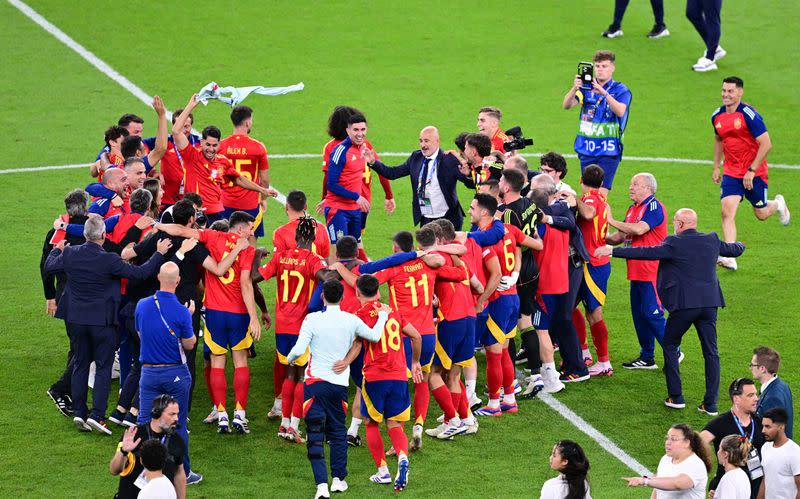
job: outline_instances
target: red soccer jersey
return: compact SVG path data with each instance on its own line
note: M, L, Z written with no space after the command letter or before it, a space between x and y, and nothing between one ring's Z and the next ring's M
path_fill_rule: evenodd
M432 295L437 276L445 280L454 281L459 281L464 279L463 269L459 270L454 267L442 267L434 270L418 258L404 264L377 272L374 274L381 284L388 282L391 303L394 310L401 310L409 322L423 335L435 334L432 306Z
M175 147L173 141L169 141L166 151L160 162L160 170L163 180L163 188L164 192L162 198L162 205L171 205L175 203L182 197L183 193L181 189L185 174L182 159Z
M578 223L580 229L582 233L586 248L590 256L590 264L594 266L599 266L609 263L610 259L608 256L598 257L594 256L596 249L606 245L607 223L607 209L608 205L606 199L599 190L590 190L588 193L582 196L581 201L595 209L595 214L594 218L590 220L579 218Z
M206 214L215 214L223 211L221 186L235 178L240 176L231 163L225 156L217 154L213 161L208 161L200 150L190 144L180 151L185 170L184 185L184 192L197 192L201 196Z
M646 222L651 230L640 236L626 236L625 244L633 247L646 246L659 246L667 235L667 223L666 210L661 202L651 196L637 204L632 205L626 213L625 222L630 223ZM627 279L634 281L656 281L659 264L659 260L636 260L628 259L627 264Z
M320 256L306 249L295 248L276 252L269 262L258 269L265 280L277 275L277 287L275 313L275 328L276 334L289 334L298 335L303 321L307 313L307 309L315 286L317 272L327 266Z
M510 224L504 224L505 230L503 238L490 248L500 261L501 277L507 277L512 274L516 265L516 248L525 240L526 236L519 228ZM517 294L515 285L504 291L496 291L488 298L489 303L502 295L510 295Z
M339 182L345 189L359 193L371 202L371 184L373 173L362 156L363 149L368 148L374 152L374 148L369 141L365 140L363 145L359 147L351 145L347 151L341 153L346 155L345 165L341 173ZM323 185L323 192L325 199L325 206L334 211L339 209L346 210L353 210L358 209L356 201L333 194L327 190L327 185ZM326 145L323 151L323 164L322 168L325 173L326 182L331 155L342 141L331 140ZM385 192L386 199L392 198L393 194L388 180L378 176ZM374 157L379 161L379 157L376 152Z
M375 343L363 340L364 356L363 373L365 381L397 380L406 382L407 378L407 370L402 331L408 322L399 312L393 310L388 317L379 341ZM373 308L377 300L366 303L357 310L356 315L363 320L367 326L374 327L378 320L378 312Z
M508 139L508 137L502 129L498 128L492 136L491 139L492 146L492 150L496 150L506 154L504 144Z
M328 168L328 163L332 152L334 148L340 144L343 140L333 139L327 142L323 148L322 159L322 171L327 174Z
M712 116L712 121L715 133L722 141L724 158L723 167L723 174L736 178L743 178L756 156L759 146L756 137L768 132L762 118L753 108L741 102L733 113L726 112L725 106L720 107ZM765 159L756 170L756 175L767 182L768 166Z
M209 309L232 313L248 313L242 295L240 277L243 272L249 280L249 272L252 266L255 250L252 245L238 254L233 264L224 276L217 276L210 272L206 271L204 305ZM199 241L204 244L213 258L218 262L225 258L234 247L239 238L238 234L220 232L208 229L199 229Z
M568 292L569 280L568 267L569 245L569 231L561 230L545 224L537 224L537 230L542 240L543 246L542 251L534 251L534 257L540 270L537 294L560 294Z
M440 319L449 321L453 321L468 317L476 317L469 279L470 274L467 265L463 262L457 267L453 263L452 256L441 252L436 252L444 257L446 261L446 265L454 268L461 268L465 272L463 281L457 282L450 282L441 280L437 280L434 289L439 302L438 314Z
M298 220L294 220L277 228L273 233L273 238L274 252L276 252L297 247L295 236ZM330 242L326 226L316 221L315 241L312 244L312 251L322 257L327 259L330 254Z
M260 173L269 169L266 147L263 143L246 135L232 135L220 141L219 152L230 160L235 170L242 176L256 184L260 184ZM229 182L223 185L222 202L225 207L242 210L252 210L257 208L259 204L259 195L257 191L248 190Z

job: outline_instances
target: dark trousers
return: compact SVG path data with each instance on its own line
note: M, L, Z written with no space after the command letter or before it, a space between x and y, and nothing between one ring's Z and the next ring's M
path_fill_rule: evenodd
M347 398L347 387L333 384L325 381L318 381L304 386L305 421L307 433L307 451L316 484L328 483L328 479L324 451L324 443L327 437L330 446L331 475L342 480L347 476L347 448L345 423Z
M153 400L161 394L167 394L177 399L179 408L178 423L176 430L186 442L186 450L184 462L184 469L188 477L191 469L189 455L189 435L187 429L189 391L192 381L186 364L180 365L156 367L143 367L140 379L141 409L137 419L138 424L148 423L152 418L151 413Z
M67 355L67 359L64 371L59 379L51 385L50 389L58 394L71 396L72 375L74 368L74 356L73 335L71 331L70 324L65 322L65 327L69 342L69 349Z
M588 369L584 363L577 333L571 319L573 310L577 301L578 294L583 278L583 264L575 265L570 260L569 267L569 285L568 292L563 296L556 314L556 322L551 328L551 333L558 345L560 355L564 363L564 371L570 374L577 374L584 375L588 373Z
M669 313L666 323L663 344L666 380L668 394L673 397L682 396L682 387L678 359L680 351L680 344L683 336L693 324L696 329L700 342L705 364L705 380L706 386L704 400L706 407L715 408L717 404L720 376L720 365L718 352L716 327L717 307L705 307L679 310Z
M125 336L129 351L132 361L128 369L128 373L122 382L118 405L128 410L133 407L139 409L139 383L141 371L140 354L140 339L135 327L134 317L123 316L121 324L121 334ZM122 367L123 357L120 353L120 363Z
M616 0L615 3L613 26L617 27L621 27L622 20L630 0ZM655 20L655 24L660 25L664 25L664 13L663 0L650 0Z
M87 418L87 415L95 419L104 419L106 412L111 379L111 374L116 346L116 335L114 326L91 326L72 323L69 327L72 329L74 341L74 357L75 363L72 378L72 391L73 407L76 417ZM91 362L95 362L96 367L93 391L93 407L90 415L87 409L88 387L88 376Z
M191 410L193 398L193 393L195 388L196 370L197 345L200 345L198 340L196 347L190 350L185 350L187 362L186 362L192 379L190 389L188 403L188 410ZM193 330L199 339L200 327L200 320L201 316L200 307L196 305L196 310L192 317ZM202 303L202 298L194 301L197 303Z
M721 22L720 17L722 0L687 0L686 7L686 16L694 26L706 45L706 58L713 60L721 35Z
M655 282L647 281L630 281L630 298L632 318L640 346L640 358L644 360L654 360L655 340L663 345L665 322L662 305L659 300L655 286Z

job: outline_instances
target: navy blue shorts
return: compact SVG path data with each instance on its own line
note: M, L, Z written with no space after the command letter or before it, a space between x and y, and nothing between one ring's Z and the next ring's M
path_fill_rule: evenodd
M469 366L474 355L474 345L475 325L476 319L473 317L466 317L461 319L453 321L441 321L438 325L436 338L435 355L433 359L433 363L442 367L447 370L451 369L453 363L464 366Z
M205 321L204 342L208 347L212 355L225 355L228 350L244 350L249 349L253 342L249 330L250 316L246 313L234 313L208 309L205 313Z
M532 323L536 330L550 330L552 322L556 315L562 302L568 294L564 293L562 294L541 294L537 296L535 304L536 311L532 319Z
M363 345L356 359L350 364L350 377L356 387L360 387L362 385L363 377L363 369L364 353L365 349Z
M253 225L254 235L256 237L263 237L264 235L263 212L260 205L256 208L247 210L235 208L225 207L223 212L225 219L229 219L232 214L236 211L241 211L249 214L255 218L255 221Z
M393 380L384 380L370 381L364 380L362 386L361 415L368 415L373 420L379 423L386 419L397 421L408 421L410 417L410 395L407 381Z
M366 222L366 218L359 209L349 210L345 210L337 209L335 213L331 215L330 208L325 208L324 212L325 214L328 233L331 244L335 244L339 238L348 235L355 237L357 241L361 241L362 224Z
M604 178L602 187L611 190L614 178L619 164L621 160L621 156L589 156L579 155L582 173L586 166L593 164L599 165L604 172Z
M490 346L500 342L501 346L506 340L516 336L516 327L519 314L519 296L515 294L513 295L501 295L487 305L488 315L481 339L481 344L485 346Z
M425 335L421 335L422 345L420 359L420 363L424 372L430 372L430 366L434 356L436 344L436 334L427 334ZM406 358L406 362L409 378L411 374L410 370L413 352L410 338L404 335L403 337L404 347L404 351Z
M583 269L584 277L579 292L580 299L585 305L587 310L591 312L598 308L603 306L606 298L607 286L611 271L611 265L610 262L606 264L597 266L586 263Z
M767 206L767 202L768 184L761 178L757 176L753 178L753 189L749 190L745 189L742 178L737 178L726 175L724 175L721 182L721 199L730 196L738 196L747 199L754 208L763 208Z

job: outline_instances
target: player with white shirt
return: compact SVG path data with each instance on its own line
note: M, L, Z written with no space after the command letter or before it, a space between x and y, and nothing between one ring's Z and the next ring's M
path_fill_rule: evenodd
M766 442L761 449L761 455L764 477L758 495L758 499L793 499L797 497L800 489L800 446L785 435L785 427L788 415L786 410L781 407L774 407L763 414L762 424L763 432Z

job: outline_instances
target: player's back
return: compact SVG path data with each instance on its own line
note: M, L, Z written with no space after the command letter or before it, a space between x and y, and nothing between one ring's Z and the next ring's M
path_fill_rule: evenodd
M239 253L231 266L223 276L217 276L206 270L206 285L204 302L207 308L220 311L235 313L248 313L242 296L240 276L242 272L251 268L255 249L251 246ZM204 244L212 257L218 262L225 258L236 245L239 238L238 234L227 232L220 232L203 228L200 232L200 242Z
M379 342L363 341L364 355L363 373L367 381L392 380L407 381L407 374L406 357L403 343L402 330L406 323L404 317L398 312L394 310L389 314ZM355 314L364 321L367 326L373 327L378 320L378 313L374 308L375 301L364 304Z
M276 252L297 247L295 236L299 218L295 219L277 228L273 233L273 241L274 251ZM316 227L315 236L315 240L312 244L311 251L326 259L330 256L330 242L326 227L322 224L315 221Z
M377 272L375 275L381 283L387 282L389 287L390 299L391 306L396 310L402 311L408 321L422 334L431 334L435 333L433 320L432 297L437 273L421 259L417 258L399 266Z
M220 143L218 151L230 160L234 168L242 177L259 184L259 176L261 171L268 169L267 150L263 143L245 134L236 134L223 139ZM224 184L222 201L225 207L243 209L253 209L257 207L259 200L258 192L245 189L230 182Z
M509 277L514 271L516 264L516 251L518 244L525 236L520 229L513 225L509 224L504 224L505 231L503 237L497 243L490 247L499 260L501 272L501 277ZM516 284L505 291L495 291L488 301L492 301L501 295L505 295L516 294Z
M326 266L321 257L304 248L294 248L276 252L268 263L259 269L259 273L266 279L275 276L277 288L275 314L276 318L275 329L277 334L299 334L300 327L307 313L308 305L314 290L317 272Z
M581 201L595 209L595 216L591 219L585 219L581 217L578 220L578 224L583 236L586 249L590 256L590 263L595 266L604 265L610 261L610 257L595 257L594 254L596 250L606 244L605 238L607 233L607 210L608 206L605 196L597 190L591 190L582 197Z
M450 282L441 280L437 280L434 287L439 303L439 316L445 320L454 321L466 317L475 317L475 313L473 299L469 282L469 277L470 273L467 266L463 261L458 265L466 270L466 276L465 280L458 282ZM445 264L455 268L452 256L445 253L435 252L445 258Z

